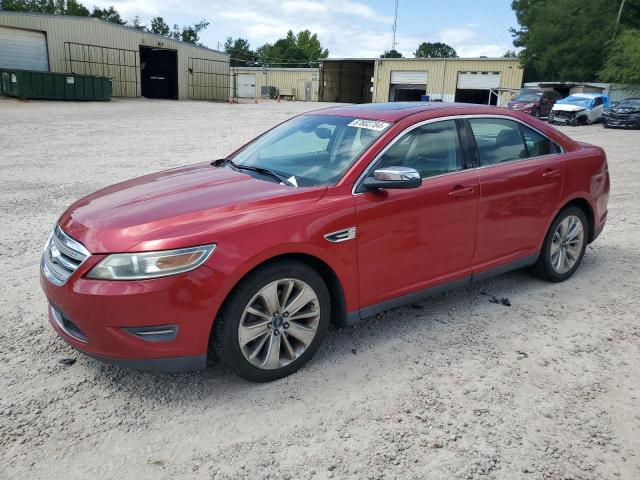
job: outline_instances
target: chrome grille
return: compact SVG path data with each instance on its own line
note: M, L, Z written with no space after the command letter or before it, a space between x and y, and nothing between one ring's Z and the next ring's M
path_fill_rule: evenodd
M41 269L45 277L54 284L59 286L64 284L77 268L90 256L90 252L81 244L64 233L59 226L56 226L48 241L42 256Z

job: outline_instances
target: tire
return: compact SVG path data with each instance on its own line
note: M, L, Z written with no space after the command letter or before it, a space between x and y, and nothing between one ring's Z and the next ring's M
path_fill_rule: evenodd
M269 382L288 375L300 369L316 352L326 334L330 322L331 308L330 294L324 281L317 271L305 263L297 261L283 261L260 267L249 274L241 281L229 296L215 322L212 340L216 358L244 379L257 382ZM289 314L288 307L292 312L299 307L296 313Z
M551 282L562 282L572 276L579 266L583 258L588 241L589 230L587 218L583 210L575 206L571 206L564 209L559 213L547 232L538 260L532 268L532 272L535 276ZM571 225L574 220L578 222L577 227L582 232L571 240L566 240L570 237L569 232L574 232ZM562 242L566 242L564 247L560 246ZM564 230L559 229L562 223ZM564 260L559 256L564 254Z

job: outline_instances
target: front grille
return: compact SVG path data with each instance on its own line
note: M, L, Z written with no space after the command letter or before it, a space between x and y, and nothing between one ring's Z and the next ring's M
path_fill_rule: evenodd
M46 278L54 284L59 286L64 284L73 273L90 255L87 249L81 244L64 233L60 227L56 226L48 241L42 256L41 267L43 273Z
M574 117L576 113L577 112L559 111L553 113L556 118L561 118L570 119Z

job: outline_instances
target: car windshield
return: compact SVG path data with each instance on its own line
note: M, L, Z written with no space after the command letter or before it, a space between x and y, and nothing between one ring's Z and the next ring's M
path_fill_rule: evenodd
M616 105L616 109L617 108L640 109L640 99L628 99L620 102Z
M575 96L574 97L573 95L566 98L559 103L561 103L568 104L585 107L586 108L590 107L593 101L593 99L585 97Z
M391 123L347 117L328 115L303 115L292 119L280 125L253 141L230 158L234 165L268 170L288 179L289 184L295 186L314 186L334 184L339 180L365 150L389 127Z
M523 92L518 95L515 99L516 101L531 102L537 102L541 94L534 92Z

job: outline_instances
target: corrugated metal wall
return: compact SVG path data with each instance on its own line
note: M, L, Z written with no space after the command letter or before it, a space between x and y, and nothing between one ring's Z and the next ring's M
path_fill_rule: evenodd
M319 70L312 68L268 68L264 69L260 67L232 67L232 75L241 74L255 74L256 84L256 98L260 98L261 86L270 86L277 87L281 94L295 89L295 96L296 100L305 101L305 82L311 82L311 101L318 101Z
M418 60L412 59L386 59L377 60L373 99L374 102L387 102L389 98L391 72L395 70L402 71L428 71L427 93L432 98L452 101L455 94L458 76L458 72L500 72L500 88L508 88L517 89L521 87L523 72L517 59L422 59Z
M30 14L21 14L2 12L0 16L0 25L44 32L47 38L50 70L54 72L112 76L113 80L114 96L135 97L140 96L140 70L139 47L144 46L168 48L177 50L178 72L178 99L194 99L227 100L230 86L229 56L212 50L191 45L91 18Z

